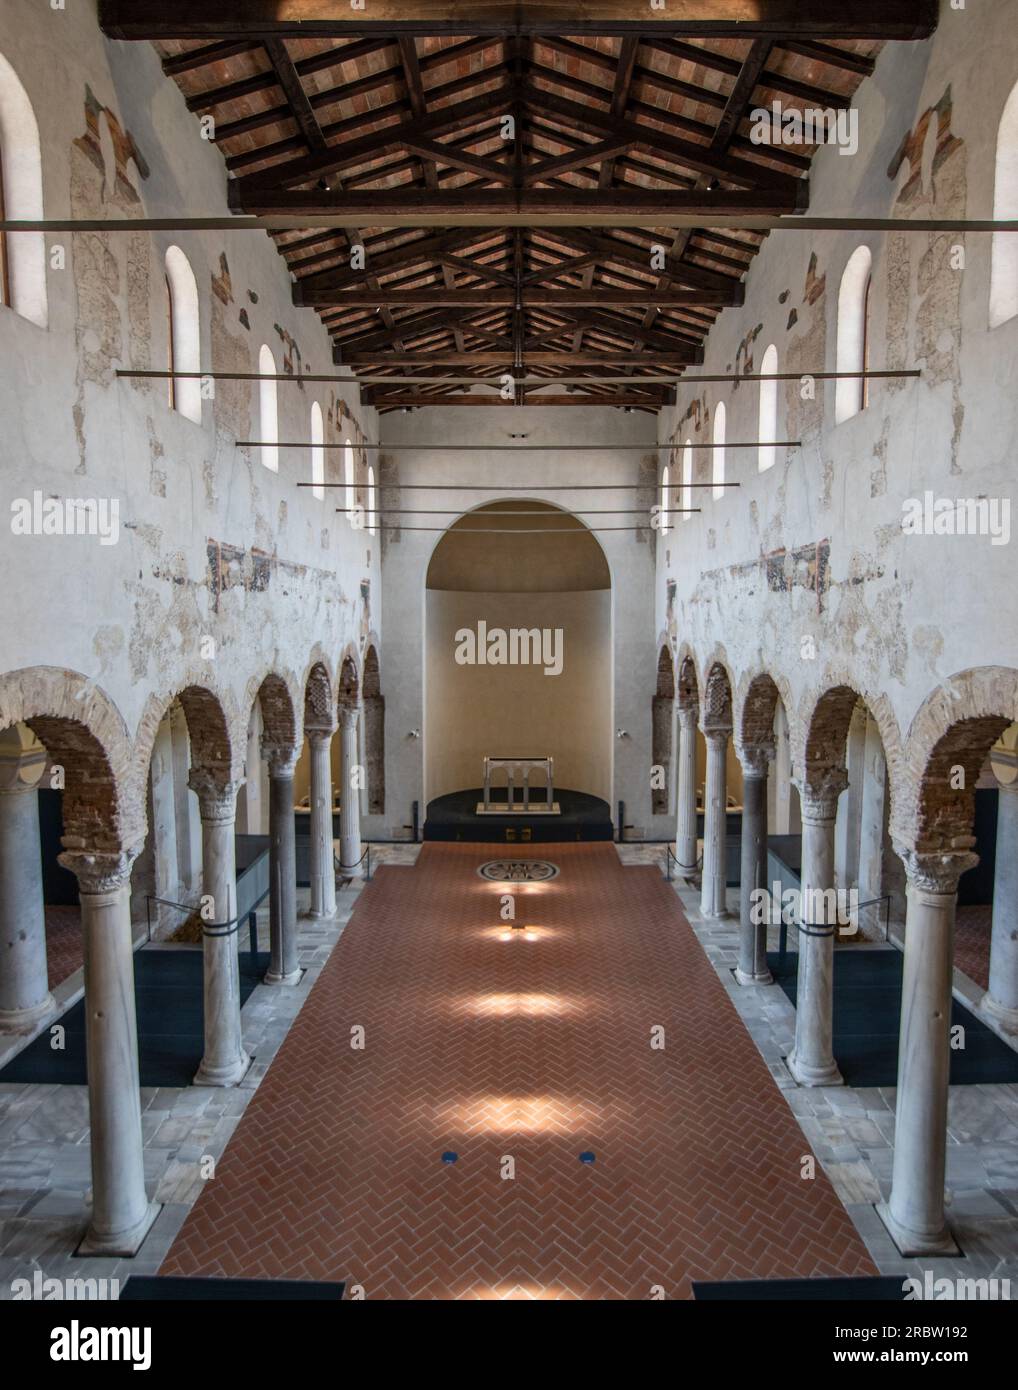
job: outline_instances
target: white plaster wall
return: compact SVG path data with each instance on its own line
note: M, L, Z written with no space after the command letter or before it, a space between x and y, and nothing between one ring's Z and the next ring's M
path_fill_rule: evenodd
M762 669L788 679L795 718L836 672L845 673L865 695L887 694L903 736L924 699L946 678L971 666L1018 666L1018 622L1014 617L1015 543L995 547L985 538L903 537L900 527L903 501L932 489L937 497L1014 497L1018 318L991 332L988 327L990 236L783 231L767 238L747 277L745 307L725 310L709 338L702 372L733 372L740 343L760 325L751 353L755 372L769 343L778 345L780 371L835 370L836 303L843 266L861 241L873 251L871 368L919 367L921 382L871 383L869 409L838 427L834 422L835 383L818 384L816 406L801 404L797 382L781 388L778 436L803 439L802 449L778 451L777 466L759 475L755 450L728 450L727 476L742 485L715 503L706 489L696 495L703 515L678 522L657 575L657 625L694 649L701 681L711 654L725 655L734 681ZM1013 6L941 7L940 30L929 43L889 45L859 95L861 145L854 158L823 148L814 162L810 213L817 216L982 218L991 216L994 148L998 121L1015 80ZM716 403L726 402L729 441L757 439L758 387L679 386L677 405L660 415L660 442L681 445L687 437L708 441ZM904 137L949 88L953 99L950 130L963 143L934 170L930 144L922 161L922 194L904 205L895 203L911 172L907 161L892 180L887 171ZM830 587L821 612L810 590L770 591L761 557L830 540ZM813 307L804 301L807 269L814 250L827 289ZM709 410L698 434L685 416L696 395ZM946 261L954 244L964 244L968 265L959 273ZM707 478L710 454L696 455L694 477ZM802 639L815 639L816 660L801 658ZM674 612L667 609L667 581L676 582Z
M4 517L12 500L33 494L119 499L120 543L102 548L94 538L20 537L0 525L0 556L7 586L2 671L44 664L81 672L109 695L133 732L149 696L170 697L195 667L208 671L209 685L235 699L246 728L247 683L272 668L300 685L317 643L334 670L347 643L360 650L369 625L380 628L378 542L336 515L337 491L318 501L295 485L311 476L310 451L281 449L278 476L235 442L257 432L257 387L219 384L215 403L204 403L201 426L168 409L165 383L116 380L115 367L166 366L163 256L174 240L188 254L199 288L203 366L256 372L259 346L268 342L280 364L285 354L277 324L300 349L295 370L332 372L329 341L314 311L294 308L286 265L265 233L233 232L48 236L67 248L67 269L48 271L49 327L44 330L0 307L0 406ZM149 45L106 42L98 30L93 4L74 4L59 12L29 0L4 0L0 47L17 71L34 105L43 145L46 216L226 215L225 167ZM115 186L111 140L100 116L105 180L75 142L86 134L86 86L130 134L148 167L148 177L127 166L140 203ZM207 564L210 540L238 548L250 579L253 549L272 558L266 587L240 584L222 595L217 613ZM279 384L280 438L309 440L311 390ZM318 400L335 415L340 392L368 440L377 437L374 411L359 406L355 388L318 386ZM210 291L226 253L233 297L225 306ZM204 634L216 639L216 658L200 666L199 641ZM327 429L327 440L343 439L351 428L349 418ZM340 453L327 454L328 477L338 477ZM370 583L370 616L360 594L363 581Z

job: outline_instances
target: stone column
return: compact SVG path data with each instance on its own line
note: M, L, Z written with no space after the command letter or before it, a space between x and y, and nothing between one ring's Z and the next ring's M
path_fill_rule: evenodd
M999 785L991 944L989 970L989 987L981 1005L1007 1032L1018 1032L1018 781Z
M740 747L738 751L743 775L743 807L741 837L740 900L740 939L739 962L734 975L740 985L773 983L773 979L767 963L767 926L771 912L765 911L760 922L754 922L754 916L761 917L759 909L754 913L753 894L756 889L767 889L768 770L774 747L761 746Z
M718 919L727 917L726 881L727 772L727 751L731 728L714 726L704 728L707 748L704 849L701 894L701 913L706 918Z
M293 781L298 754L297 749L263 746L269 769L270 905L270 965L264 981L270 984L295 984L300 978L297 950L296 866Z
M135 1255L158 1212L158 1206L150 1202L145 1191L130 903L130 874L134 853L93 855L72 851L59 855L59 862L78 878L84 947L85 1006L93 1207L89 1228L79 1250L81 1255Z
M696 869L698 858L697 811L696 800L696 772L697 734L696 713L694 709L680 707L678 712L679 728L679 744L677 764L677 833L675 854L680 871L692 876Z
M251 1062L243 1047L239 973L235 842L235 819L239 782L220 782L206 769L192 769L188 784L198 797L202 826L203 901L210 899L211 919L203 919L204 1055L194 1081L199 1085L230 1086L238 1084Z
M0 734L0 1032L15 1033L29 1032L56 1007L49 991L38 801L38 783L46 764L45 750L37 743L26 745L18 728Z
M333 916L336 909L335 876L333 841L333 802L331 764L331 746L336 727L305 727L310 746L310 869L311 891L309 915L317 919Z
M814 1087L844 1084L833 1055L833 984L834 942L838 916L824 908L834 891L834 840L838 797L848 784L845 769L832 769L815 780L800 785L803 828L796 1019L794 1046L786 1061L793 1076L801 1085Z
M883 874L887 817L887 786L886 761L877 723L870 714L867 718L865 744L864 777L861 805L858 882L860 901L869 902L879 898L884 893ZM860 923L867 935L876 936L882 925L883 913L878 903L860 912Z
M341 733L340 777L341 781L340 846L340 857L342 870L349 874L361 873L359 863L362 854L360 822L360 805L359 792L353 784L358 763L357 724L359 706L340 706L339 714Z
M905 944L891 1196L876 1208L900 1251L907 1256L956 1253L957 1248L946 1223L944 1207L953 961L953 936L959 876L978 862L978 856L965 852L936 855L898 848L907 873Z

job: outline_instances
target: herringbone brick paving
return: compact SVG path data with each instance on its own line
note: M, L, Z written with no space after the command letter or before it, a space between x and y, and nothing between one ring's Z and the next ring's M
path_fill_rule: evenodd
M497 910L503 886L483 881L474 871L492 852L479 845L426 845L415 869L383 868L366 892L162 1268L162 1273L342 1280L363 1286L367 1298L648 1298L656 1285L669 1297L689 1297L691 1280L867 1274L876 1272L822 1169L812 1181L800 1177L807 1143L657 868L622 868L610 844L524 848L517 857L550 857L563 871L554 883L517 891L517 920L534 925L536 940L506 935ZM650 1046L657 1026L665 1028L663 1050ZM350 1045L356 1027L365 1029L362 1051ZM459 1153L455 1165L440 1161L447 1149ZM593 1166L578 1161L586 1149L596 1153Z

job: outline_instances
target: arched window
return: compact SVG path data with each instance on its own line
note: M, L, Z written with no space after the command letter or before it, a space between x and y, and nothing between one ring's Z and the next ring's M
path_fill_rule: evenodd
M1018 84L1007 99L998 131L996 152L993 217L998 220L1012 220L1018 217ZM992 237L991 262L990 327L996 327L1018 315L1018 237L1013 233L996 232Z
M368 527L369 534L374 535L378 524L377 505L377 493L373 466L369 465L367 472L367 504L369 516Z
M858 247L849 260L842 278L838 303L837 358L836 366L839 373L859 373L867 371L869 348L869 309L872 256L868 247ZM841 423L858 414L868 403L868 386L865 378L855 375L839 379L836 384L836 422Z
M3 217L10 220L40 220L44 217L43 204L41 147L37 122L25 89L10 63L0 53L0 200ZM20 232L10 235L0 234L0 296L15 312L42 327L48 323L45 237L43 232Z
M324 480L325 476L324 424L322 411L318 401L312 403L311 412L311 456L313 496L322 501L325 496Z
M344 503L348 518L352 521L356 498L353 446L347 439L344 444L343 456L344 464Z
M259 355L259 373L263 378L259 383L260 424L259 437L264 442L261 451L263 465L275 473L279 471L277 383L274 379L277 371L276 363L271 349L263 343Z
M693 492L692 483L693 454L691 442L688 438L684 445L682 459L682 506L684 510L683 520L687 521L691 520Z
M197 283L189 262L178 246L171 246L166 253L165 260L168 306L168 362L171 371L184 373L200 373L200 321ZM189 419L200 424L202 416L201 383L199 377L170 377L169 404Z
M714 424L713 442L716 447L713 450L712 496L716 500L724 497L725 469L726 409L723 403L719 403L716 408Z
M666 464L663 469L661 482L660 503L660 531L663 536L670 530L670 518L669 514L670 508L669 492L670 480L670 467Z
M759 472L765 471L774 465L777 455L775 444L777 437L778 393L778 382L773 380L760 380L758 435L759 446L758 459ZM778 368L778 355L776 347L772 344L765 351L761 365L761 377L777 374Z

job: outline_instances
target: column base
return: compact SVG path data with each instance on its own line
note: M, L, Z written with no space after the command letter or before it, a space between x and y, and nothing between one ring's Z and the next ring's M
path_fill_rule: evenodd
M706 910L701 906L700 913L701 917L705 920L717 921L729 919L733 914L726 908L722 908L711 910Z
M132 1257L137 1253L162 1208L162 1203L151 1202L141 1220L127 1230L111 1233L98 1233L90 1225L74 1254L80 1256Z
M44 999L37 1004L21 1010L0 1010L0 1034L22 1034L32 1032L39 1022L56 1011L56 1004L52 994L48 993Z
M272 971L268 971L263 978L263 983L271 985L278 985L291 986L299 983L303 975L303 970L299 968L294 971L286 974L279 974Z
M322 911L309 909L301 915L306 919L318 921L325 921L333 919L336 915L338 908L334 907L330 910Z
M733 973L738 984L742 986L755 985L771 985L775 982L769 969L760 973L745 973L736 967Z
M841 1086L845 1084L836 1062L832 1061L829 1066L821 1068L802 1065L796 1062L794 1050L786 1058L786 1064L794 1080L801 1086L812 1087Z
M888 1203L882 1201L875 1204L875 1209L900 1254L906 1257L929 1256L959 1256L962 1252L946 1224L940 1232L932 1235L913 1231L901 1225L891 1214Z
M241 1081L251 1066L252 1058L245 1051L238 1060L228 1067L207 1067L204 1059L195 1075L193 1085L215 1087L234 1087Z
M998 1003L990 994L986 992L979 1003L979 1011L985 1013L996 1023L999 1028L1008 1033L1018 1034L1018 1009L1013 1009Z

